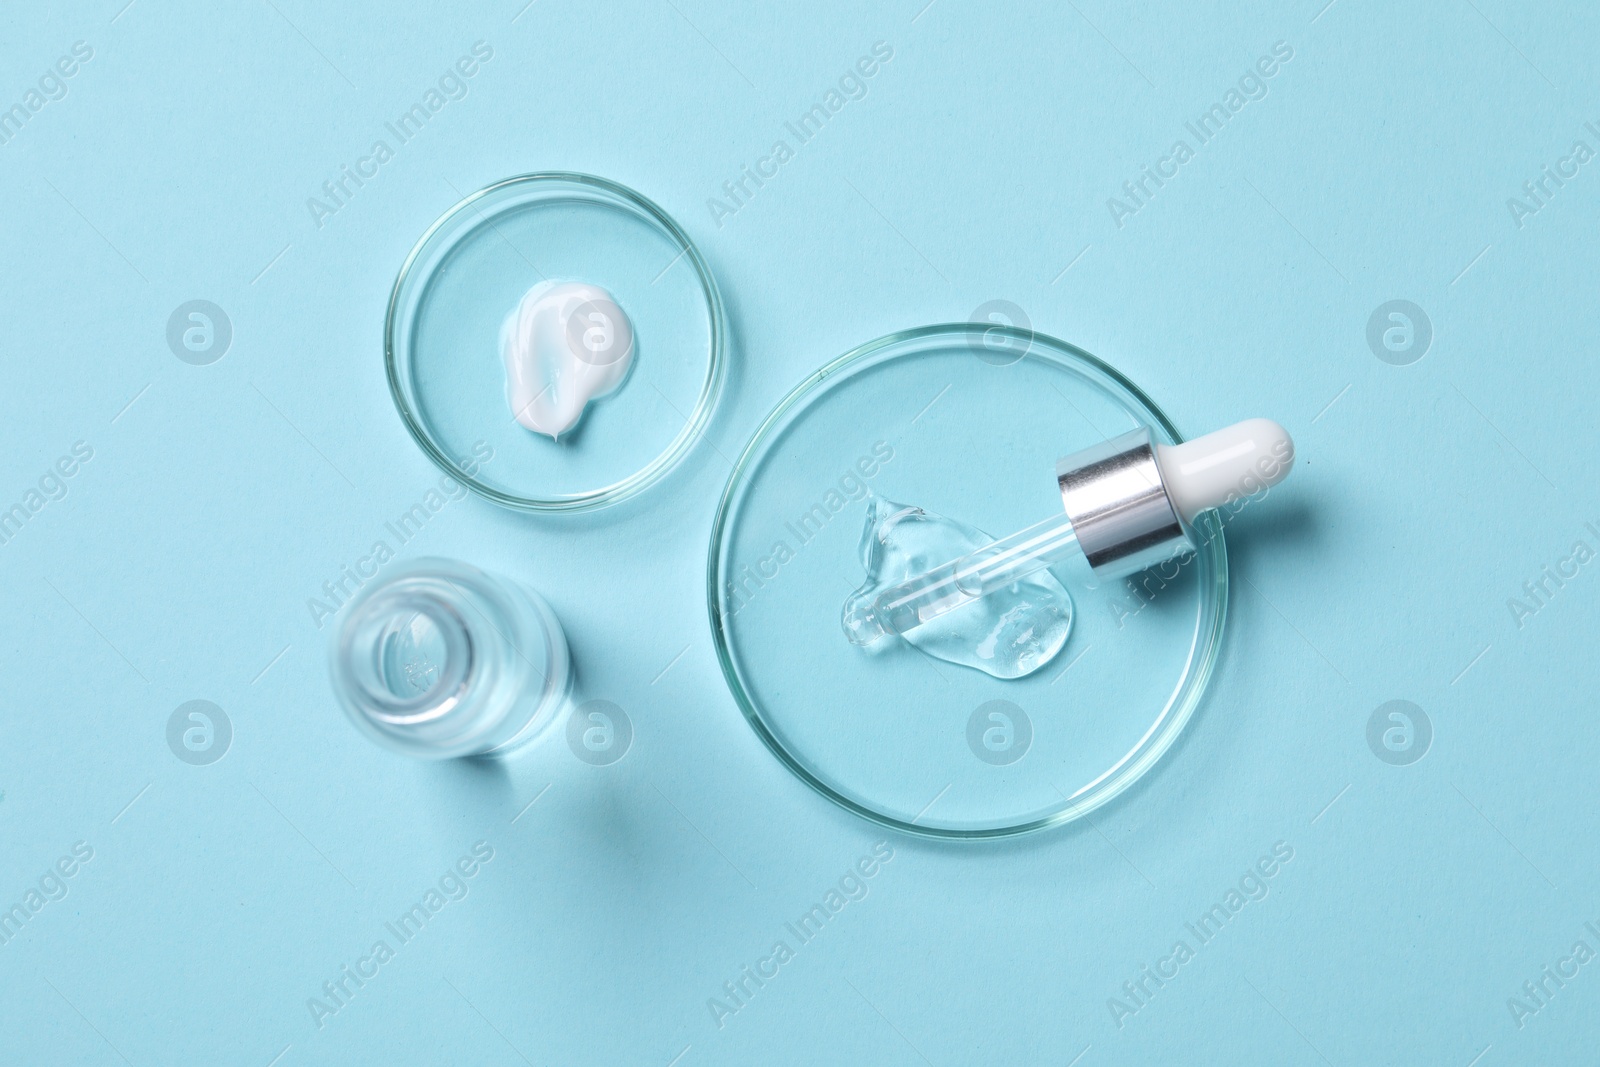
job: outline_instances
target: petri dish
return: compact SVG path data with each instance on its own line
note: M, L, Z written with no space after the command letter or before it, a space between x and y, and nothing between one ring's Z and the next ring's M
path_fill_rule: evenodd
M700 252L668 214L637 192L603 178L573 173L537 173L506 179L463 198L428 229L405 260L393 288L385 323L385 361L391 394L407 429L430 460L474 491L503 506L534 512L583 511L618 503L657 482L689 451L712 412L723 380L727 329L718 287ZM544 281L582 283L606 289L631 321L634 349L627 375L612 392L590 402L575 428L554 439L518 424L507 397L499 334L504 321L531 287Z
M1165 443L1181 440L1167 416L1134 384L1090 353L1043 334L985 323L926 326L880 338L836 358L796 387L762 423L731 473L715 518L708 560L708 606L721 669L746 720L779 760L815 791L869 820L913 834L951 838L1003 837L1070 822L1109 802L1145 775L1171 747L1203 698L1224 636L1228 577L1221 521L1208 512L1194 525L1198 551L1149 572L1087 590L1072 588L1073 628L1061 652L1031 675L1008 680L929 657L897 638L876 653L849 645L839 622L844 600L865 578L859 553L869 494L957 519L998 538L1061 512L1055 459L1143 425Z

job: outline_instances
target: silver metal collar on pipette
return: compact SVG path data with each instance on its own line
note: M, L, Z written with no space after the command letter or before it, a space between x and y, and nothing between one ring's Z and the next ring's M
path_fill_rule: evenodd
M1058 460L1057 479L1064 507L1079 544L1096 577L1105 581L1132 573L1196 548L1190 532L1169 496L1148 428L1140 428Z

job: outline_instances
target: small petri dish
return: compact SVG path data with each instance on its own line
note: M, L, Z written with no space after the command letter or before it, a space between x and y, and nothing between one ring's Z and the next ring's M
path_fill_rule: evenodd
M390 392L407 429L430 460L474 491L503 506L534 512L571 512L604 507L628 498L659 480L688 452L710 417L723 381L727 332L722 301L707 263L680 227L661 208L636 192L604 178L572 173L537 173L504 180L463 198L428 229L404 261L390 298L385 325L385 358ZM626 376L613 391L590 402L576 426L555 440L518 423L507 396L500 342L501 325L533 286L545 281L581 283L605 289L628 316L633 330L633 359Z
M795 388L763 422L730 476L715 519L708 559L708 604L715 643L725 679L750 726L779 759L811 789L871 821L909 833L946 838L998 838L1070 822L1108 803L1144 776L1175 743L1206 691L1224 634L1228 576L1221 524L1213 512L1196 522L1197 553L1149 572L1088 590L1073 589L1073 628L1061 652L1033 674L1010 680L928 657L899 639L878 653L852 647L840 627L843 602L865 577L859 551L870 496L922 507L1000 537L1060 513L1055 459L1143 425L1165 443L1181 440L1171 422L1141 390L1095 356L1055 338L1009 327L966 323L921 327L872 341L830 362Z

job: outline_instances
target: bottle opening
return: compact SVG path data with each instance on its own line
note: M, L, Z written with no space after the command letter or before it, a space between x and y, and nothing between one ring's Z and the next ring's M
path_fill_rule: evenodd
M378 676L393 697L401 701L409 701L426 696L439 687L444 676L449 653L444 632L438 621L427 611L415 611L407 616L403 613L390 619L380 632L377 644Z
M456 706L462 689L471 674L475 652L468 628L461 616L435 592L404 582L382 590L356 608L341 641L347 676L361 694L357 702L367 717L394 725L418 724L441 719Z

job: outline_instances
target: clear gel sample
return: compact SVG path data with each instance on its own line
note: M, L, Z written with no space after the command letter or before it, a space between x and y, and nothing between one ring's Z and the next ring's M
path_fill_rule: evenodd
M501 328L500 345L506 376L506 397L515 418L522 426L556 440L577 425L589 403L614 391L626 377L635 355L632 322L604 288L581 283L543 281L531 287L507 317Z
M978 597L954 588L950 593L964 602L898 635L925 654L1005 679L1019 678L1038 670L1061 651L1071 631L1073 605L1066 589L1048 570L1040 570ZM873 618L873 606L884 591L941 565L984 549L995 542L980 530L923 509L873 497L869 504L859 552L867 578L845 603L842 623L851 642L869 647L883 647L882 643L854 632Z
M846 634L854 645L866 647L892 634L904 635L935 618L996 592L1005 591L1022 579L1057 564L1074 561L1081 553L1069 518L1060 515L906 580L882 587L871 601L853 600L843 619Z

